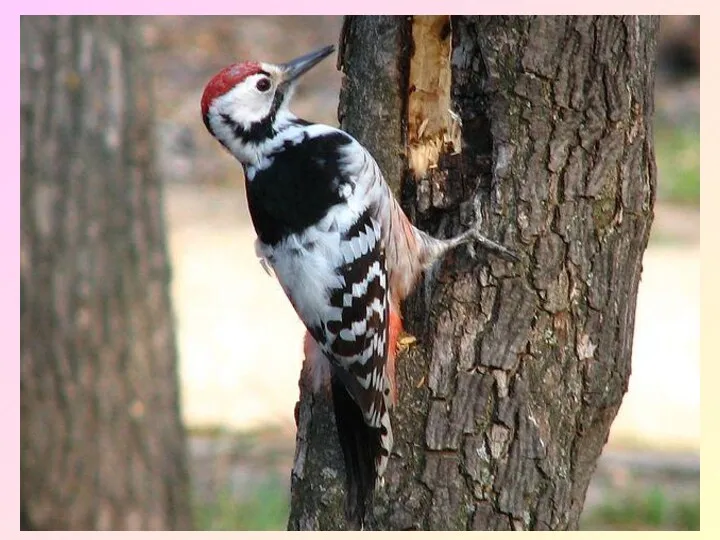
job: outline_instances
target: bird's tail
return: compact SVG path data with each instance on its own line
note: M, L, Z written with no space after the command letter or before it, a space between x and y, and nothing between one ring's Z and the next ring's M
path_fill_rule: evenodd
M343 454L346 474L346 488L347 494L345 512L349 530L363 530L367 510L371 507L374 490L378 476L378 457L382 451L382 431L367 424L362 411L334 370L331 382L335 416L339 438Z

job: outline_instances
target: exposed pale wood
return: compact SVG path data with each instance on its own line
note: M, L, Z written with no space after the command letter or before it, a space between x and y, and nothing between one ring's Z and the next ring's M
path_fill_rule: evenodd
M459 118L452 112L451 95L451 52L452 30L450 16L414 16L412 22L412 40L413 46L408 77L407 120L408 167L415 178L424 177L429 169L437 167L441 153L460 153L462 145Z

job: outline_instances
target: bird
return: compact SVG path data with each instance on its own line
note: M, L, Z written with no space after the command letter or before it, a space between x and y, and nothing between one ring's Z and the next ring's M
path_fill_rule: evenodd
M481 234L477 225L452 238L438 239L415 227L400 207L372 154L352 136L342 129L301 119L289 109L299 78L336 50L331 44L282 64L253 61L236 62L222 69L207 82L201 98L201 114L206 129L243 167L249 213L256 233L255 252L264 268L275 277L305 327L304 360L313 393L330 392L345 468L345 513L348 529L365 529L374 490L380 486L394 444L390 412L397 399L395 364L399 338L403 332L400 303L412 292L423 272L454 248L472 242L505 259L518 260L513 251Z

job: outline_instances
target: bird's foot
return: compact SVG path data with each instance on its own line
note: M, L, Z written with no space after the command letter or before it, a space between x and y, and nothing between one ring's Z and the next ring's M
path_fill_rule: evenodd
M516 262L520 261L520 257L515 252L504 246L490 239L480 232L479 226L479 222L469 229L462 235L463 243L467 243L468 249L472 257L475 258L475 243L485 250L488 251L501 258L512 262Z

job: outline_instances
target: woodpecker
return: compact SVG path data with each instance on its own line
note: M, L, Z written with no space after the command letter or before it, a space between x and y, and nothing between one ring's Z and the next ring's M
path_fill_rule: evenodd
M298 78L335 51L331 45L281 65L250 61L229 65L207 83L201 101L202 119L208 131L240 162L244 170L249 211L257 236L254 249L264 267L272 271L307 330L304 343L305 361L314 392L330 390L346 470L346 515L349 528L362 529L375 487L380 484L394 442L389 413L396 396L394 361L402 328L399 304L412 290L422 272L451 249L472 241L508 260L516 260L512 251L480 234L476 226L451 239L436 239L413 226L401 209L372 155L345 131L298 118L288 108Z

